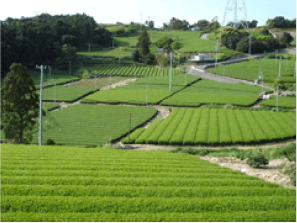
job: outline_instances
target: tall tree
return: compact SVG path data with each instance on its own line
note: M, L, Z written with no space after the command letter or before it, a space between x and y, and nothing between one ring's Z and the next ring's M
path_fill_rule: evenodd
M1 89L1 130L3 127L5 138L11 140L16 143L29 143L32 139L32 133L34 126L36 122L33 118L38 116L38 96L36 93L36 89L33 81L30 77L28 73L26 67L20 64L14 63L10 66L10 71L6 76L3 81L3 85Z
M138 39L137 47L141 48L140 49L140 53L142 57L146 57L150 52L149 47L150 43L150 39L148 35L147 30L144 29L141 33L140 37Z

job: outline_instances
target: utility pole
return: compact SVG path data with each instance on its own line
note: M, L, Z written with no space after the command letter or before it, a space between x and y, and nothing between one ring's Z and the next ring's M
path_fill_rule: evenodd
M253 36L249 35L249 58L251 55L251 42L252 38L251 37Z
M44 69L46 69L46 66L42 65L40 66L36 65L36 68L41 70L41 74L40 87L40 100L39 117L39 144L41 147L42 143L42 97L43 83L43 79Z
M279 77L281 77L281 61L282 59L280 55L279 64Z
M51 66L48 66L49 70L49 78L51 81Z
M55 79L51 79L54 81L54 102L56 102L56 80Z
M217 55L219 50L218 41L217 39L216 53L216 58L215 65L215 69L217 65Z
M114 41L112 41L112 47L114 50Z
M296 71L297 67L297 60L295 60L295 68L294 77L296 77L297 75L297 69Z
M69 76L71 76L71 61L69 61Z
M260 72L259 80L261 77L262 81L262 99L264 102L264 76L263 72ZM260 67L261 67L261 66L260 65Z
M172 55L173 57L172 53L173 54L171 51L170 56L170 69L169 84L169 92L173 91L172 90Z
M146 82L146 107L148 104L148 82Z
M279 85L278 82L276 87L277 89L277 93L276 106L276 112L278 112L278 99L279 89Z

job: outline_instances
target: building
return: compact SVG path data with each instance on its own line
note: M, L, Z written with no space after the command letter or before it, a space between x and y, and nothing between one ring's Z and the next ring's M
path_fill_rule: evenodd
M216 60L209 55L204 53L199 53L201 54L196 55L192 57L191 57L190 61L195 62L212 62Z

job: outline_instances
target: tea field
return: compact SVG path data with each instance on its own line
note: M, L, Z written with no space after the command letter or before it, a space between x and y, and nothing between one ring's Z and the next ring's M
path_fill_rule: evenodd
M196 107L205 104L228 104L244 106L248 106L254 104L258 99L258 94L262 91L261 87L252 85L242 84L234 84L217 82L212 80L202 80L186 88L174 95L161 102L161 105L180 106L191 106Z
M279 60L265 58L260 60L250 60L250 61L225 65L225 76L252 81L259 78L259 70L260 66L262 66L261 70L264 75L264 83L266 82L265 79L268 79L270 83L272 78L277 78L279 75ZM281 65L281 77L293 77L295 68L295 59L288 59L288 61L283 59ZM219 66L216 68L209 68L208 71L215 74L222 75L223 71L223 66Z
M97 92L82 99L81 103L100 103L98 102L105 103L114 104L123 103L141 105L146 105L146 96L148 100L148 104L157 104L174 93L182 89L182 86L172 86L172 92L169 92L169 85L148 85L148 98L146 92L146 84L129 84L129 85L118 87L114 89L101 91Z
M59 107L59 104L57 103L42 103L42 106L45 111L50 111L54 109Z
M135 107L113 106L103 105L99 106L95 105L83 105L79 104L70 106L64 108L50 113L43 117L43 144L45 144L48 139L53 139L57 144L70 145L96 146L104 144L117 139L125 135L129 132L129 125L130 113L131 115L131 124L130 128L132 130L146 122L157 113L157 109L149 107ZM33 137L32 143L37 143L39 138L37 129ZM2 140L6 141L3 132L2 133ZM36 129L38 126L37 122Z
M194 145L202 145L206 144L211 145L217 144L256 143L271 141L272 140L283 139L296 136L296 114L293 113L257 111L239 110L230 110L210 108L189 109L185 108L175 108L166 119L160 119L155 121L146 129L140 129L131 134L130 139L126 138L121 141L124 143L134 143L139 144L144 143L151 144Z
M292 108L296 108L296 97L285 97L279 96L278 105L280 107ZM273 107L277 106L276 105L276 96L271 96L270 99L265 101L261 103L261 105Z
M186 154L169 153L165 151L149 151L119 150L99 148L86 148L51 146L17 145L2 145L1 152L1 221L7 222L14 221L24 222L29 221L47 222L60 221L86 222L96 221L112 222L119 221L125 222L150 221L182 222L235 221L260 222L270 221L281 222L285 221L292 222L296 221L296 189L287 189L282 186L264 181L237 171L230 170Z
M51 87L43 89L43 101L55 101L55 94L56 96L56 101L71 102L78 100L86 95L87 95L99 90L96 88L76 88L74 87L62 86L59 85L55 87ZM38 89L37 94L40 95L40 91Z
M170 73L170 69L166 68L160 69L153 66L148 67L146 66L119 66L113 65L115 66L107 65L100 65L102 66L89 67L88 69L92 74L96 73L99 75L109 75L130 76L135 76L140 77L145 76L143 77L152 76L168 76ZM173 75L177 74L184 73L184 69L172 69L172 73Z

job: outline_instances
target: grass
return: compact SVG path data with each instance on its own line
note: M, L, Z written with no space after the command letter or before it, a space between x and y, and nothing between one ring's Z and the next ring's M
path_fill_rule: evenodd
M13 145L2 145L1 166L1 221L33 221L42 222L62 221L129 222L156 222L163 221L170 222L181 221L185 222L234 221L260 222L271 221L279 222L288 221L293 222L296 218L296 189L287 189L279 185L263 181L257 178L210 163L185 154L176 154L165 151L148 151L118 150L99 148L86 148L51 146Z
M259 79L259 67L262 66L261 71L263 72L264 76L264 84L265 82L265 78L277 78L279 74L279 62L278 60L276 61L272 59L268 59L264 58L265 59L257 60L251 60L246 62L236 63L228 65L225 65L225 76L252 81L256 79ZM286 71L286 65L287 61L286 60L282 60L281 71L281 76L292 77L294 74L295 65L295 61L291 60L288 60L288 66ZM217 68L209 68L208 71L215 74L222 75L222 66L218 66Z
M59 104L57 103L42 103L42 106L45 111L49 111L53 110L57 108L59 108Z
M230 110L210 108L203 108L195 109L194 112L187 112L194 110L185 108L175 108L166 119L158 124L154 130L154 133L147 137L146 143L152 144L195 145L207 144L212 145L234 144L239 143L243 144L252 143L259 143L288 138L296 136L296 118L295 114L291 113L255 111L237 110ZM148 128L137 137L141 138L143 135L147 135L145 131L152 131ZM190 124L184 126L185 122ZM138 138L135 138L136 143Z
M130 113L131 115L131 125L130 127L131 131L144 123L149 119L156 114L157 110L155 108L137 107L132 107L100 105L101 106L93 105L81 105L80 104L66 107L57 111L48 113L43 119L43 144L45 144L48 139L53 139L57 144L70 145L95 146L101 145L117 139L127 134L129 130L129 125ZM38 130L33 136L32 143L37 144L38 140ZM38 119L35 128L38 129Z
M181 44L181 48L177 50L173 50L177 53L178 52L182 53L195 52L215 53L216 45L216 41L213 37L209 40L204 40L200 38L201 34L201 31L194 31L196 32L188 31L161 31L154 30L152 31L153 39L154 43L163 36L167 36L171 38L175 41L179 41ZM104 52L106 53L100 52L90 52L92 53L84 52L78 52L77 55L104 56L114 57L118 58L119 56L124 57L130 57L131 55L130 50L129 52L125 52L118 48ZM130 47L130 41L133 48L136 47L138 40L139 36L135 36L131 37L113 37L115 42L118 47ZM224 47L220 47L219 53L224 53L224 58L234 56L242 53L228 49ZM151 53L156 54L157 46L150 46ZM149 30L149 36L151 36L151 32Z

